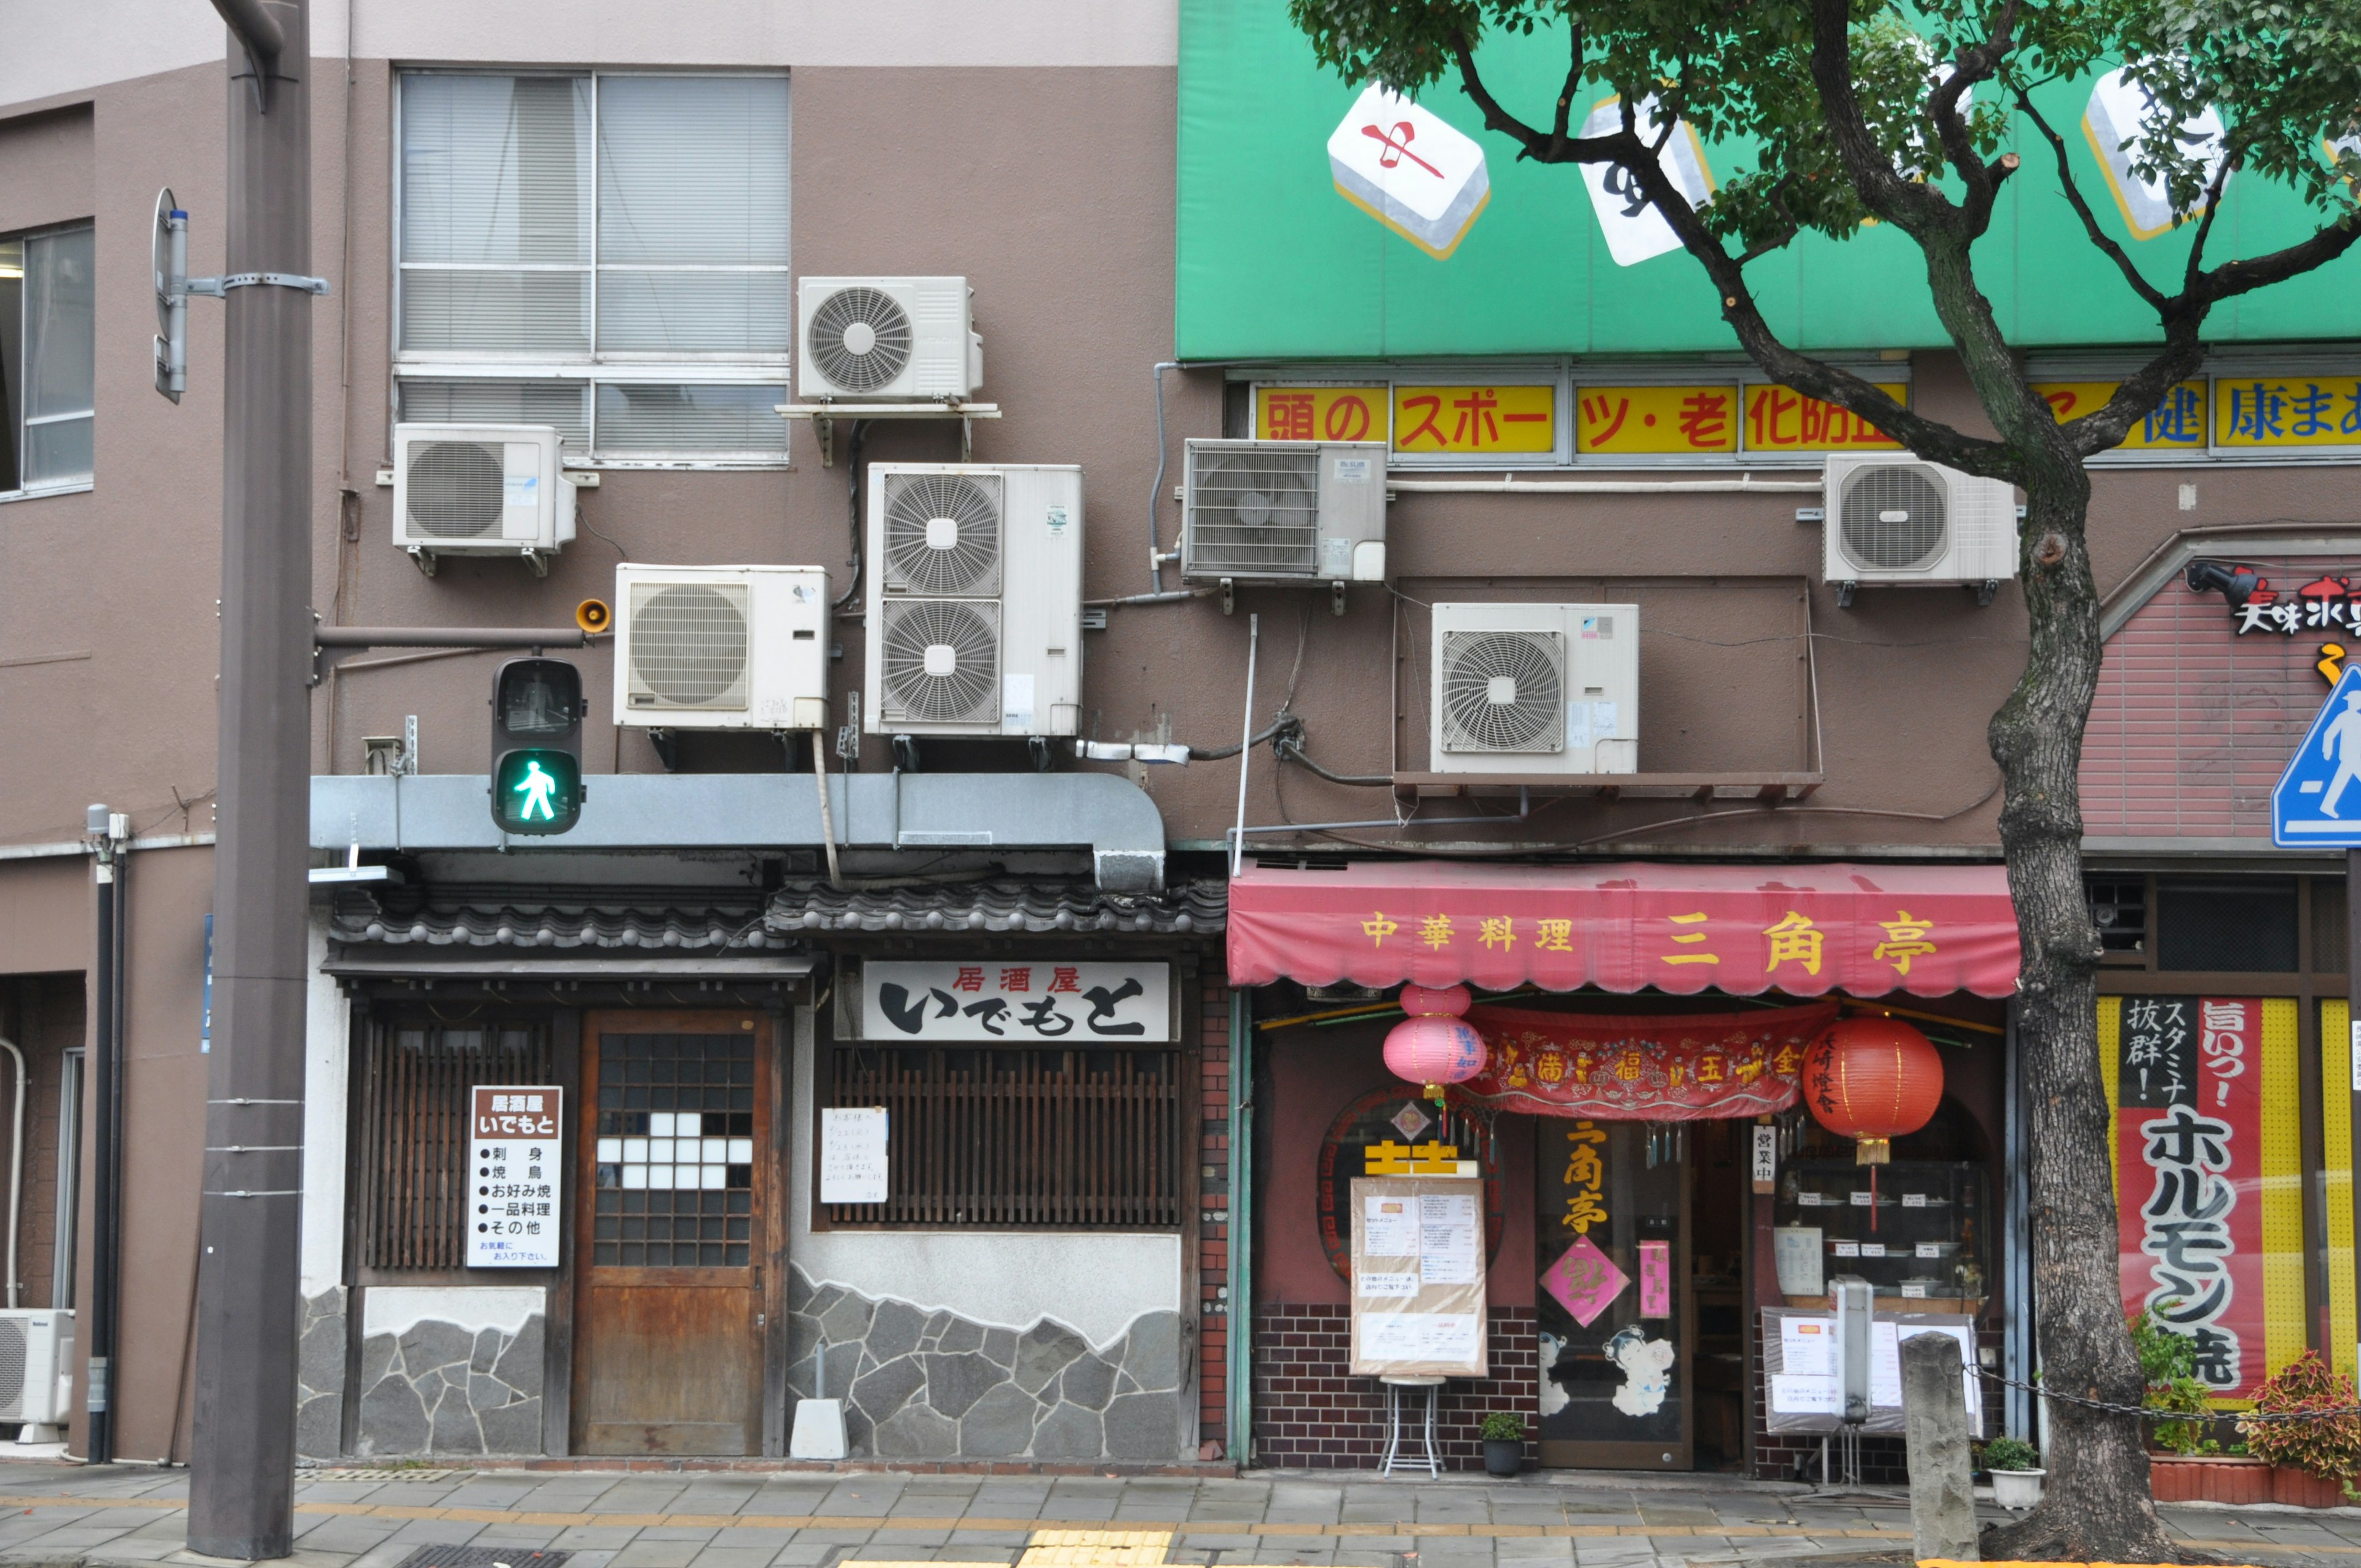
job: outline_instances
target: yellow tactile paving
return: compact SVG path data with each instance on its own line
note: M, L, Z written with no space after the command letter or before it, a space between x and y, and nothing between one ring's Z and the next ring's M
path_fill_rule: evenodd
M1158 1568L1166 1562L1173 1533L1171 1530L1138 1530L1036 1529L1016 1568Z

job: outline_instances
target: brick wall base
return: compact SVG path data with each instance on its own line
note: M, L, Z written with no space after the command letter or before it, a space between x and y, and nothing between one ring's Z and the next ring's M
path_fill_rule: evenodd
M1383 1389L1374 1377L1350 1376L1350 1311L1345 1304L1258 1304L1255 1315L1253 1433L1256 1464L1280 1468L1374 1468L1382 1454L1386 1430ZM1484 1466L1478 1429L1482 1417L1496 1410L1519 1412L1530 1422L1539 1407L1537 1321L1532 1309L1494 1306L1488 1315L1490 1377L1479 1380L1455 1379L1443 1387L1437 1416L1438 1448L1445 1469L1479 1470ZM1538 1457L1533 1442L1527 1442L1527 1464Z

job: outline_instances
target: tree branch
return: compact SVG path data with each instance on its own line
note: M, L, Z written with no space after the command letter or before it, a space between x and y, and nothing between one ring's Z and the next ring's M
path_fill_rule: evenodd
M2073 177L2066 143L2033 105L2028 93L2020 90L2016 97L2020 107L2051 146L2056 158L2059 181L2071 205L2081 219L2090 242L2114 263L2135 292L2160 313L2167 309L2168 298L2141 274L2125 248L2103 231L2095 214Z
M1473 58L1472 46L1464 32L1454 36L1452 47L1465 93L1482 113L1486 128L1506 135L1519 144L1521 158L1548 163L1615 161L1622 138L1567 137L1554 132L1543 133L1510 114L1484 83ZM1565 96L1572 98L1572 77ZM1560 124L1568 111L1560 111Z
M2205 208L2199 224L2185 267L2181 292L2187 297L2202 276L2202 258L2228 178L2238 159L2226 151L2208 185Z
M1583 71L1584 30L1579 25L1570 25L1571 58L1568 73L1556 104L1550 148L1553 162L1563 151L1568 140L1571 110Z
M1957 227L1960 211L1932 183L1907 179L1890 163L1869 129L1851 80L1850 0L1814 0L1811 69L1826 121L1840 159L1864 207L1919 239Z
M2012 154L1987 164L1978 154L1958 105L1975 83L1995 79L1999 62L2009 53L2020 0L2005 0L1997 21L1983 42L1961 52L1955 60L1952 74L1936 87L1929 103L1929 113L1950 165L1959 172L1967 188L1966 217L1971 237L1988 230L1999 187L2017 166Z

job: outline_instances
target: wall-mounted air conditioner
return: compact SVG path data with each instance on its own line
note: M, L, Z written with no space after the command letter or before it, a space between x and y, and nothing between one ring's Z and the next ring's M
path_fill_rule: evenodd
M75 1314L71 1310L0 1309L0 1421L49 1426L65 1420L69 1403Z
M982 343L972 325L971 291L965 277L806 278L799 280L797 392L804 400L861 400L887 402L970 399L982 383Z
M1433 772L1501 774L1616 773L1637 772L1639 722L1639 608L1633 604L1435 603L1432 618L1430 752Z
M653 729L811 729L829 723L827 683L831 606L825 569L813 566L659 566L627 564L618 566L615 601L614 710L619 724Z
M1380 582L1386 576L1386 443L1332 443L1191 439L1186 443L1181 572L1186 581L1282 584Z
M994 737L1071 736L1076 732L1082 680L1082 471L1077 466L879 464L868 466L866 641L863 721L869 734Z
M1982 478L1916 458L1883 455L1830 455L1825 467L1824 580L1839 585L1839 603L1850 603L1855 585L1972 585L1987 603L1998 583L2016 576L2016 508L2013 487L2005 481Z
M559 433L553 427L401 423L394 426L392 467L394 497L393 542L432 576L438 556L466 554L527 558L538 572L546 572L547 557L576 537L575 493L560 469Z

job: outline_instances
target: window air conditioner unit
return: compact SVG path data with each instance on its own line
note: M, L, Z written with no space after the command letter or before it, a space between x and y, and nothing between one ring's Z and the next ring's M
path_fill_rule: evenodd
M1638 606L1631 604L1435 603L1432 621L1430 745L1433 772L1501 774L1623 773L1638 770Z
M429 576L441 555L522 556L545 574L548 556L576 537L575 489L561 473L559 433L554 427L399 423L394 426L394 544L407 551Z
M1980 601L1988 603L1999 582L2015 577L2018 557L2015 488L2005 481L1981 478L1916 458L1830 454L1825 465L1824 580L1839 585L1839 603L1849 605L1855 585L1971 585L1980 588Z
M805 400L857 400L889 402L970 400L982 381L982 343L972 325L971 291L965 277L851 278L803 278L798 282L798 395Z
M0 1310L0 1421L50 1426L65 1420L69 1406L75 1313L69 1310Z
M1190 439L1185 444L1184 500L1181 570L1184 581L1312 585L1384 581L1386 572L1386 466L1389 448L1383 442L1331 443Z
M1001 737L1072 736L1076 731L1081 688L1082 626L1082 471L1077 466L879 464L867 468L864 728L872 734Z
M823 567L759 565L686 567L623 564L617 568L614 713L620 725L654 729L818 729L829 723L827 683L831 604Z

